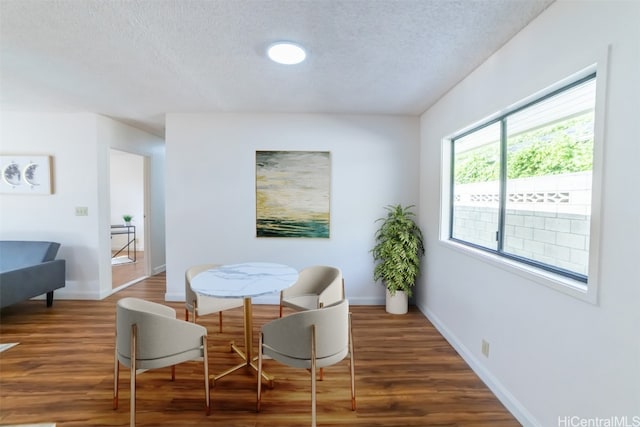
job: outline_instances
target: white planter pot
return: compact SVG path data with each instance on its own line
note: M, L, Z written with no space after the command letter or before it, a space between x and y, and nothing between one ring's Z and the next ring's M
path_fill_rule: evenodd
M386 311L391 314L406 314L408 311L408 298L407 294L403 291L396 291L395 295L392 296L387 288L386 293Z

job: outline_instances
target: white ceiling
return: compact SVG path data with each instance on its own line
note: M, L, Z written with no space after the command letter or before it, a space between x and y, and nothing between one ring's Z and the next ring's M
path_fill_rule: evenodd
M419 115L545 9L554 0L0 0L0 108L7 110L68 112L87 111L106 115L163 136L165 113L248 112L287 112ZM308 60L293 67L269 62L264 52L268 44L283 39L296 41L308 48Z

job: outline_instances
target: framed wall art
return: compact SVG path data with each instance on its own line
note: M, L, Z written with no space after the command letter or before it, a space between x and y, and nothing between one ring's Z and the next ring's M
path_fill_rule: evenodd
M256 151L256 237L283 237L330 238L330 199L331 163L330 152L322 151Z
M20 155L12 156L2 155L0 158L0 172L2 175L0 178L0 193L7 194L52 194L51 166L51 156L38 156Z

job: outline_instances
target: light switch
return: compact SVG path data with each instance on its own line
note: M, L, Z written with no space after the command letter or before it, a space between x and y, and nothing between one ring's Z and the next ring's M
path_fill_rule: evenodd
M75 210L75 215L78 216L88 216L88 207L76 207Z

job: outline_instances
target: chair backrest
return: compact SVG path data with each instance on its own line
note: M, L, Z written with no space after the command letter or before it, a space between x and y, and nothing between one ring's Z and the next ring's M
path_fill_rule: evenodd
M329 305L344 299L342 288L342 274L340 269L335 267L319 265L304 268L300 271L298 279L295 284L289 288L284 290L284 295L316 294L320 296L319 303L325 305Z
M190 328L202 328L202 335L206 335L206 328L176 319L176 313L173 308L160 304L136 298L129 297L118 300L116 308L116 347L120 359L131 359L131 327L134 323L138 329L137 340L137 360L152 360L176 354L176 348L189 347L194 347L198 345L187 341L191 341L193 337L189 337L184 333L185 323Z
M270 322L262 326L263 345L274 351L290 358L306 360L311 359L311 344L312 330L311 325L315 325L316 332L316 355L317 359L327 358L341 354L340 360L347 355L349 346L349 305L348 300L344 299L337 303L323 308L298 312L286 316Z
M197 299L197 295L191 288L191 282L194 277L198 274L202 272L219 266L219 264L203 264L189 267L185 273L185 300L186 304L189 308L193 309L192 304Z

